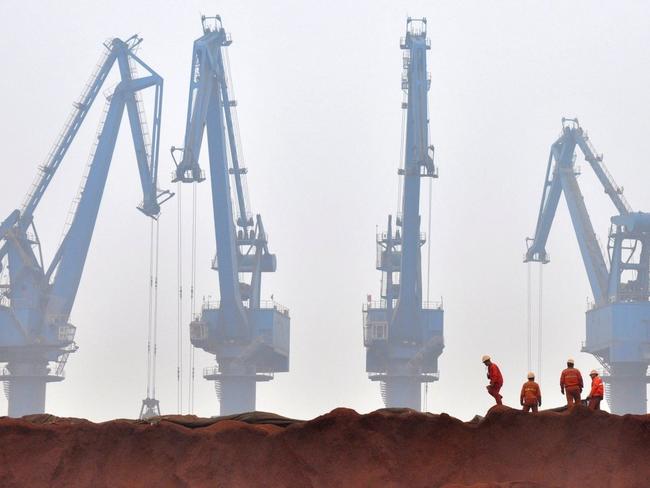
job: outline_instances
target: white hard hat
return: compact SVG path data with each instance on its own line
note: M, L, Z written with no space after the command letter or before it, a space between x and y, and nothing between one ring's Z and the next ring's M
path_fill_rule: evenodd
M535 377L535 376L534 372L528 372L527 377L529 379L534 379Z
M575 362L573 358L569 358L568 360L567 358L567 363L571 364L575 364Z
M481 362L485 362L491 359L489 355L484 355L483 354Z
M592 370L590 373L590 377L592 375L598 375L598 372L596 370Z

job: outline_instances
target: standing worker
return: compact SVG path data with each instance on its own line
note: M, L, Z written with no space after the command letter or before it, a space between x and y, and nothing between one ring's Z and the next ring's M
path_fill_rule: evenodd
M567 359L567 368L562 371L560 381L560 385L562 394L566 393L567 405L570 408L577 404L579 404L581 400L581 393L583 389L583 380L580 371L574 367L574 359Z
M503 378L499 368L496 364L492 363L489 355L485 355L482 357L482 361L487 367L487 377L490 381L490 384L486 388L489 394L495 398L497 405L502 405L502 396L499 392L503 384Z
M596 370L593 370L589 373L592 380L590 393L587 399L589 408L593 410L600 410L600 403L604 396L604 387L602 379Z
M542 403L542 399L540 387L535 381L535 376L533 372L529 372L527 376L528 381L523 384L520 395L520 403L523 407L523 411L527 412L531 410L534 413L538 412L538 406L541 407Z

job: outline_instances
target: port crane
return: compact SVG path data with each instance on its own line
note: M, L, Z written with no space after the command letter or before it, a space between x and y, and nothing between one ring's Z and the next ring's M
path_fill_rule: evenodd
M218 273L220 301L216 302L204 301L201 313L190 323L190 338L193 345L215 355L217 366L204 368L203 377L214 382L222 415L254 410L256 401L256 382L272 380L275 372L288 372L290 319L288 310L273 301L261 301L262 274L276 271L276 255L269 253L267 236L260 214L253 217L249 210L244 178L248 171L242 164L234 113L236 101L231 98L232 89L227 68L225 49L233 42L223 27L220 16L208 17L202 16L203 35L194 42L184 143L183 148L171 147L176 167L173 181L187 183L199 182L206 179L198 161L205 132L207 137L216 249L213 267Z
M71 113L53 148L42 165L21 209L13 211L0 225L0 274L4 271L0 292L0 362L7 363L0 373L8 399L8 414L13 417L44 412L47 383L62 381L68 355L78 350L74 340L76 330L69 320L82 275L123 114L127 110L144 199L138 207L146 216L157 219L162 203L172 195L168 192L159 190L157 184L158 158L163 79L137 56L136 51L142 41L137 35L124 40L115 38L106 42L102 57ZM118 66L121 81L107 93L106 104L86 171L70 212L61 243L48 266L44 261L34 219L38 206L114 65ZM152 132L148 131L140 92L148 88L155 90ZM139 67L146 72L142 77L136 73Z
M387 231L377 235L377 259L376 268L382 272L380 301L369 300L363 307L364 344L366 348L366 369L372 381L379 381L383 399L387 407L406 407L421 410L421 388L423 383L433 382L438 379L438 359L444 349L442 304L423 301L422 282L421 249L427 239L420 230L420 187L422 178L437 178L437 172L433 159L433 146L429 144L428 124L429 120L427 93L430 87L426 56L430 46L426 30L427 20L407 18L406 36L401 39L401 48L404 52L402 86L405 96L402 109L406 110L406 128L404 161L399 173L403 180L401 208L395 219L388 217Z
M525 262L538 262L545 264L549 262L546 244L561 194L565 197L594 300L586 313L586 339L582 351L592 354L604 368L603 380L609 384L607 399L613 413L646 413L647 405L646 392L649 379L647 373L650 360L650 213L633 211L623 195L623 190L615 182L577 119L562 118L562 133L551 147L548 160L537 224L534 237L527 239ZM577 148L581 151L616 209L617 214L612 217L606 252L602 250L595 233L577 179L579 172L575 162Z

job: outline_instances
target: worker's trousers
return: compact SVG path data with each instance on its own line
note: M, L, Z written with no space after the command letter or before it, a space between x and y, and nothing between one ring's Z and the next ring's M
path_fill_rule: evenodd
M502 385L496 384L494 385L489 385L487 388L488 393L495 398L497 406L498 405L502 405L502 395L499 394L500 388L501 390Z
M567 406L572 407L575 405L580 404L581 399L580 397L581 391L579 387L568 387L570 388L565 388L565 392L567 400Z
M588 407L592 410L600 410L600 403L602 399L602 397L590 397Z
M538 406L535 402L535 404L524 404L523 407L523 411L526 412L532 411L534 413L538 412Z

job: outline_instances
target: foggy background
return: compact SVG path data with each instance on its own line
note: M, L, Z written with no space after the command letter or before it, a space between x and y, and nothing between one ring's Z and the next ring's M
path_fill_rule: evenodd
M428 17L431 42L430 132L441 177L433 185L431 300L444 298L446 347L440 359L440 381L429 387L427 409L468 419L492 406L480 357L489 353L504 372L504 403L518 407L518 393L527 373L525 238L534 232L549 146L559 134L562 116L577 116L635 210L650 210L648 157L650 116L649 3L641 1L357 1L110 1L24 2L5 0L0 3L0 53L3 64L0 80L0 220L18 208L100 55L104 39L139 34L145 38L138 55L165 78L159 179L161 188L177 189L169 182L173 165L167 148L183 143L192 41L201 35L200 14L220 14L234 41L229 51L252 208L262 214L278 264L277 273L264 275L263 299L272 295L291 310L291 371L257 387L257 409L307 419L343 405L364 413L382 407L378 384L366 379L361 307L368 294L379 295L380 273L375 270L375 232L396 209L400 141L402 53L399 46L407 15ZM142 199L126 117L122 127L71 322L76 325L79 351L70 357L64 382L47 386L47 412L103 420L119 417L137 417L146 388L149 221L134 208ZM580 351L590 290L563 197L547 245L552 262L544 267L542 391L546 408L563 403L557 383L566 358L572 355L585 376L598 362ZM158 395L163 413L176 413L177 199L163 206L161 219ZM104 100L101 94L35 216L48 263L56 247L88 156ZM215 248L208 181L199 185L197 297L218 296L217 274L209 268ZM579 179L597 233L604 244L614 210L585 162L579 163L585 172ZM195 414L217 415L218 405L212 382L201 379L201 368L215 364L212 356L196 350ZM184 288L189 290L190 185L184 187ZM183 322L184 394L183 412L187 412L189 297ZM537 305L538 265L532 266L533 303ZM423 222L427 222L427 180L423 180ZM0 414L6 414L6 399L0 395ZM205 149L201 165L208 170Z

